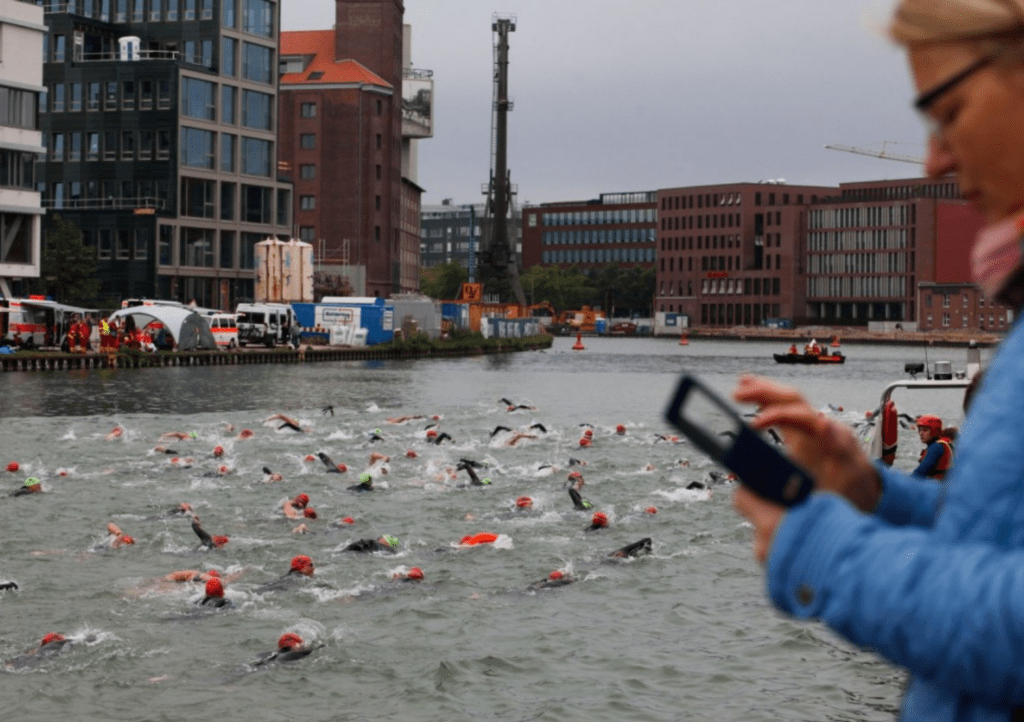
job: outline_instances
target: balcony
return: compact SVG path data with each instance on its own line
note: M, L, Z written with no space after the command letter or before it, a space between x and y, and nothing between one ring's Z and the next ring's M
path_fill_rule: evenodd
M136 198L78 199L44 199L40 205L45 209L90 210L133 210L138 215L149 215L165 209L165 200L154 197L134 197Z

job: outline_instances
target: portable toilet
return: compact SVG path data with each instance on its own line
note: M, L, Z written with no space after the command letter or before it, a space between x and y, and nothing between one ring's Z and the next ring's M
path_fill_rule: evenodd
M141 38L137 36L126 36L119 39L120 52L119 59L123 61L136 61L140 59Z

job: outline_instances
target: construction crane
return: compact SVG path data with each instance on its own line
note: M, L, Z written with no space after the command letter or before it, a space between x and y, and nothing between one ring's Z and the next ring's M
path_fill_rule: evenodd
M924 165L924 159L922 158L901 153L893 153L886 150L890 142L886 141L882 143L881 150L836 144L828 144L824 146L827 149L840 151L869 156L884 159L920 165Z
M521 305L525 305L525 297L520 281L514 249L515 237L509 233L510 218L514 216L514 188L507 165L507 116L513 105L508 94L509 33L516 30L516 16L495 16L491 19L494 36L494 94L492 106L492 135L490 181L483 189L487 196L483 229L484 233L479 268L479 280L486 285L488 295L499 301L512 298Z

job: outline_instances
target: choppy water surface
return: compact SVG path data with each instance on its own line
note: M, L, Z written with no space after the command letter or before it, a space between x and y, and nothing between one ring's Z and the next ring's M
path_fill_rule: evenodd
M749 528L731 510L729 488L685 489L713 468L687 445L656 442L664 406L681 371L695 372L724 392L744 370L765 373L800 386L816 406L843 406L840 416L854 424L908 361L924 360L921 349L850 346L845 368L785 368L770 362L771 344L594 339L578 354L561 338L549 352L454 360L10 374L0 375L0 463L21 462L18 474L0 472L1 486L14 490L28 474L42 477L47 494L0 499L5 545L0 578L17 580L21 590L0 592L0 660L15 657L52 630L81 641L41 664L0 675L5 721L52 719L387 720L891 720L904 675L815 625L793 623L771 610L764 600L762 574L750 555ZM190 612L201 586L150 583L156 576L187 568L245 572L226 589L237 610L199 617ZM289 630L324 646L303 661L253 672L247 665ZM586 460L584 496L611 518L611 529L588 534L589 513L574 512L564 485L570 455ZM225 549L201 553L186 519L144 520L188 501L211 533L232 537ZM291 591L260 594L256 587L283 574L295 554L309 554L318 566L315 578ZM296 536L279 511L281 500L307 492L321 519L308 523L315 534ZM958 422L959 394L897 396L907 413L938 412ZM490 488L463 488L445 473L461 456L489 463ZM342 554L338 550L350 541L386 534L399 536L402 548L396 556ZM371 450L392 456L375 492L359 495L344 490L368 464ZM428 445L422 420L388 425L388 416L438 414L455 445ZM498 424L516 429L540 422L549 433L508 448L488 434ZM604 564L607 552L649 535L654 554L625 564ZM111 520L138 540L134 547L94 552ZM525 588L556 568L573 573L576 584L532 593ZM502 535L494 546L454 549L460 537L482 530ZM322 464L302 461L319 450L348 465L346 475L325 474ZM311 431L299 434L262 421L278 411L297 418ZM921 446L909 430L902 435L899 466L911 467ZM195 460L189 469L151 450L160 442ZM422 584L392 582L391 575L416 565L426 572ZM217 477L211 449L223 444L231 474ZM514 514L514 498L525 493L535 498L535 514ZM578 449L582 422L594 425L594 447ZM158 442L166 431L197 432L195 441ZM963 350L928 352L962 367ZM255 430L255 439L237 441L226 425ZM501 397L537 408L506 413ZM356 525L330 531L328 521L354 516ZM284 474L282 483L264 483L263 466ZM102 439L116 423L127 429L121 441ZM371 446L366 435L377 427L387 439Z

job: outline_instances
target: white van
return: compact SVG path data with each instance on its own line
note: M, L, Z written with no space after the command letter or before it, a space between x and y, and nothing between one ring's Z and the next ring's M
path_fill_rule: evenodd
M238 335L238 342L242 347L248 343L263 344L271 348L279 343L284 344L288 343L291 326L295 322L293 308L287 304L263 303L240 303L236 308Z
M208 324L217 344L218 348L233 350L238 346L239 340L237 318L236 314L219 313L203 316L202 317Z

